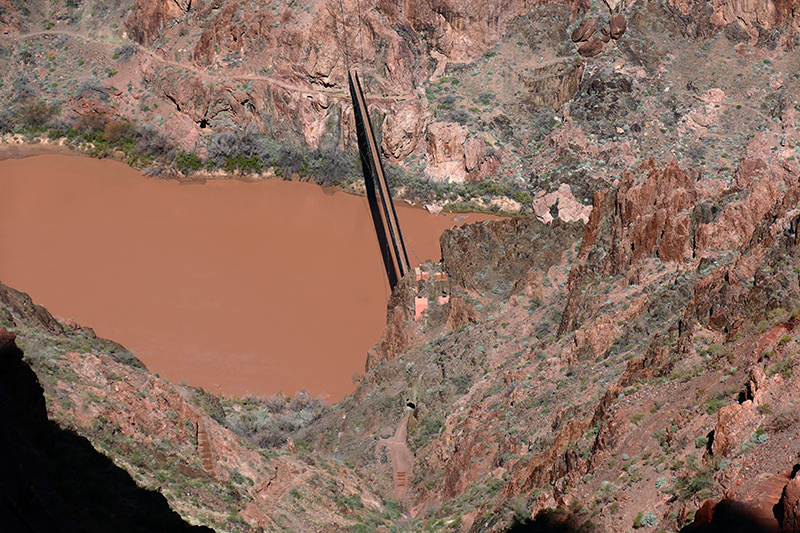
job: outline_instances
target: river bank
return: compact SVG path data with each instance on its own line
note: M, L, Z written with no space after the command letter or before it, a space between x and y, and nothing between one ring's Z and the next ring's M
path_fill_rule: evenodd
M82 136L51 137L46 133L29 134L9 133L0 138L0 160L53 153L75 155L115 160L143 170L148 176L185 182L205 182L209 180L238 180L248 182L279 180L315 183L327 191L340 190L349 194L365 196L366 192L359 165L354 161L342 162L355 155L334 152L327 154L286 152L287 147L280 147L281 157L288 166L263 164L262 157L251 156L247 158L226 156L226 163L222 165L212 163L210 159L203 159L194 152L178 151L166 159L164 154L152 161L132 147L131 142L107 143L102 136L98 138L99 146ZM499 216L516 216L530 212L532 196L528 193L492 182L456 183L426 179L397 165L388 165L387 170L395 199L401 199L410 205L417 205L434 214L446 211L465 213L487 213ZM323 174L327 165L341 173L337 178L331 179ZM312 157L311 164L304 157ZM322 164L328 158L332 158L328 163Z

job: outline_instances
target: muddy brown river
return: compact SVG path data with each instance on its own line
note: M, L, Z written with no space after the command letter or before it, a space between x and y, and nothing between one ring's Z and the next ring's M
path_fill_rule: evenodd
M340 193L328 194L314 184L278 181L247 183L232 180L190 184L151 179L119 162L64 155L43 155L0 162L0 281L27 293L57 316L71 318L132 350L152 371L174 382L183 382L229 396L291 394L303 388L334 403L355 389L350 377L363 370L366 352L381 337L389 292L365 198ZM440 258L438 237L446 227L495 217L471 214L457 222L452 214L435 216L419 209L398 205L398 213L412 261Z

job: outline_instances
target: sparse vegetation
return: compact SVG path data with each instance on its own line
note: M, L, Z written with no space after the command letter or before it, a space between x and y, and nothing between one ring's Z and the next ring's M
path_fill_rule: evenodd
M249 396L241 399L233 398L224 400L226 422L228 427L237 434L259 447L272 448L283 446L289 437L316 419L326 409L323 401L319 398L304 393L291 398L280 395L269 397L259 397Z

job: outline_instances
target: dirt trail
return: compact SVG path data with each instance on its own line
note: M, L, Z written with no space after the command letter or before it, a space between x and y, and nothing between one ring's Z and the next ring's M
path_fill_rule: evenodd
M408 493L408 481L413 473L414 461L414 456L407 443L407 430L409 418L413 412L411 408L406 408L404 416L397 428L394 436L387 439L379 439L377 444L378 448L385 447L392 466L394 482L395 482L395 496L399 499L406 497Z
M197 437L198 449L200 453L204 469L213 476L215 471L211 443L204 421L201 419L197 419Z
M322 94L335 99L345 100L349 99L349 94L338 88L325 89L296 85L272 76L264 76L240 74L215 74L199 68L190 63L176 62L165 58L155 51L137 44L136 48L147 56L165 65L187 70L194 72L198 76L212 79L238 81L265 81L289 91L307 94ZM14 36L15 40L23 40L34 37L63 35L86 41L108 46L117 44L94 38L75 32L59 30L50 30L27 33ZM417 96L415 92L399 93L400 94L374 95L365 94L365 98L372 102L390 102L406 100Z

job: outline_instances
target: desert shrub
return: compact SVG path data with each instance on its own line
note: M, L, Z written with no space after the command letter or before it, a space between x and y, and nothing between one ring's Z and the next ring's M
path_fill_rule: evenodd
M361 177L361 168L356 153L344 152L322 151L306 151L303 155L303 161L307 162L305 171L315 177L317 182L323 185L330 185L340 182L350 181ZM300 169L303 170L302 163Z
M283 412L287 406L287 399L281 394L265 398L262 399L262 403L267 410L274 414L278 414Z
M119 144L136 137L138 133L132 123L126 120L109 120L104 126L102 136L103 140L113 145Z
M471 116L469 112L461 109L457 109L450 112L446 117L449 121L458 123L462 125L466 125L471 119Z
M132 43L128 43L116 48L114 54L121 62L126 62L130 60L133 55L136 51L136 46Z
M49 122L58 111L57 108L40 99L30 99L20 106L17 112L16 121L18 126L24 128L44 129L45 125Z
M232 400L225 410L227 426L235 433L257 446L265 448L274 448L284 445L288 438L320 416L326 407L321 398L302 392L290 399L280 394L268 398L251 396L238 400Z
M557 122L552 111L548 110L544 110L533 114L531 125L531 129L533 133L533 139L537 141L541 140L545 137L550 134Z
M21 43L18 48L18 58L23 64L30 65L35 62L35 57L28 46L24 43Z
M162 164L153 164L143 169L143 173L145 176L160 179L173 179L177 178L178 171L174 166L161 163Z
M78 117L74 125L75 130L87 140L91 142L97 140L102 140L101 136L105 126L105 119L100 115L94 114Z
M103 102L107 102L109 99L108 91L104 88L100 82L94 79L86 79L80 84L76 90L75 97L78 98L85 98L96 97Z
M229 173L240 171L243 173L257 173L263 171L263 165L260 159L257 155L247 156L243 156L231 156L225 157L224 163L222 166L225 171Z
M15 127L16 123L15 119L14 114L10 109L4 109L0 111L0 132L5 133L9 133L13 131Z
M796 423L798 418L798 413L795 411L787 411L775 414L770 417L765 424L764 428L769 431L776 432L785 431Z
M792 356L788 356L784 360L777 362L771 366L767 370L767 376L771 376L775 374L779 374L783 377L787 379L791 377L793 372L793 368L797 365L797 361Z
M280 143L271 139L266 139L264 143L265 157L266 162L270 165L281 169L282 173L291 174L300 171L304 160L304 154L301 149Z
M466 374L458 376L456 376L450 379L454 386L456 394L460 396L464 394L469 390L472 385L472 377Z
M644 527L655 527L658 523L658 519L653 511L650 511L646 513L639 512L636 517L633 523L633 527L638 529Z
M56 138L69 135L73 130L73 123L65 118L59 117L53 117L45 125L48 131L49 137Z
M416 447L421 448L428 444L428 443L432 437L439 433L445 422L443 418L439 416L424 416L417 428L414 443Z
M315 412L321 412L325 407L324 403L320 397L314 396L307 394L299 394L288 402L288 407L291 411L298 412L305 410L309 410Z
M706 411L709 415L713 414L728 403L723 399L719 397L712 397L709 401Z
M711 496L710 488L713 483L713 479L712 472L707 469L701 469L685 476L677 478L672 492L681 500L686 500L696 495L702 500Z
M224 167L231 161L239 160L248 162L259 161L265 156L266 152L262 136L258 134L254 127L249 126L243 129L218 133L211 138L208 148L208 163L215 168Z
M35 97L39 92L36 85L31 81L27 74L21 73L16 77L12 83L13 93L13 99L17 101L23 101Z
M135 148L136 152L141 156L148 155L154 157L166 157L173 153L175 149L171 141L156 129L151 127L146 127L138 131L138 137Z

